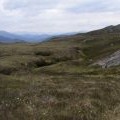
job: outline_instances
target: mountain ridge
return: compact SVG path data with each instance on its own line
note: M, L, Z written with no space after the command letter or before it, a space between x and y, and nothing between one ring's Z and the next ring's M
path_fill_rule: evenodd
M101 29L96 30L88 32L86 33L92 35L102 34L115 33L120 33L120 24L116 25L112 25L105 27Z
M47 40L47 41L57 39L61 40L66 38L68 38L66 39L71 38L69 39L83 36L91 35L95 35L108 34L119 34L120 32L120 24L116 25L112 25L105 27L101 29L90 31L91 32L82 33L66 34L57 35L41 34L34 34L30 33L29 35L29 33L25 34L21 33L23 34L17 34L4 31L0 31L0 42L6 43L6 42L8 43L19 42L23 41L21 42L25 41L23 42L41 42Z

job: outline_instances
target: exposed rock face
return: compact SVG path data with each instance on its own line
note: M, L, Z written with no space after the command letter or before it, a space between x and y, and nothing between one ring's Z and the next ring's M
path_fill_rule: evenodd
M103 67L101 68L108 68L112 66L115 66L120 65L120 50L107 57L102 59L103 60L100 60L95 63L93 64L95 65L99 65Z

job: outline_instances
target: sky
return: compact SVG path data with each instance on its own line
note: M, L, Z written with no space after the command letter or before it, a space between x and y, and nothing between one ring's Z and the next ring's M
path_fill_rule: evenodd
M101 28L107 26L120 24L120 0L0 0L0 30L2 30L12 32L24 32L45 33L51 33L49 34L58 33L81 32L83 32Z

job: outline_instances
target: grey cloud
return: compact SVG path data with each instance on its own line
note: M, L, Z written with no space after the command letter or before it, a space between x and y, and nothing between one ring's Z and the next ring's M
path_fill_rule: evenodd
M33 0L35 1L31 0L5 0L4 5L4 9L8 10L9 11L20 11L25 15L29 15L27 16L31 15L34 16L32 15L37 15L47 10L52 9L59 3L58 0L52 0L52 2L49 0Z
M0 21L1 27L0 29L2 29L10 31L18 31L39 32L68 32L87 31L93 29L95 29L112 24L119 24L120 20L120 15L119 13L120 9L119 4L120 6L120 0L65 0L16 0L0 0L0 5L2 11L0 11ZM4 4L1 4L1 1L3 1Z
M58 1L56 0L52 0L52 2L49 0L33 0L35 1L31 0L6 0L6 2L4 2L4 8L7 9L11 10L22 9L20 10L25 9L31 9L29 8L35 9L33 8L42 9L48 9L54 7L54 5L58 3Z
M69 9L67 9L68 11L78 13L87 13L94 12L96 13L99 12L97 13L102 12L120 12L120 0L116 0L114 3L113 0L109 1L108 0L104 1L102 0L94 1L94 0L91 2L92 1L78 5L75 6Z

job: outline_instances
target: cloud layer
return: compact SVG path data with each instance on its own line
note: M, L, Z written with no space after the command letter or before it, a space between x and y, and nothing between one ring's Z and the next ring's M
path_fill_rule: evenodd
M1 30L5 30L13 32L20 31L34 32L47 33L59 33L72 32L87 31L103 27L109 25L114 24L112 25L120 24L120 9L119 4L120 6L120 0L69 0L33 0L0 0L0 28Z

